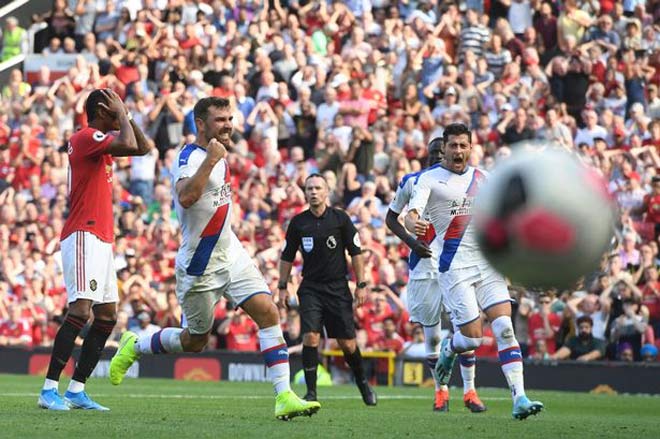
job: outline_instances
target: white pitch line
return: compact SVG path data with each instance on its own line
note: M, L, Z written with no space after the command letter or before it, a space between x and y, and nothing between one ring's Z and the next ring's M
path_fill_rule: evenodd
M250 400L273 399L273 396L257 395L196 395L174 394L100 394L94 393L93 397L122 397L140 399L202 399L213 400L236 399ZM433 396L405 395L379 395L378 400L428 400ZM353 396L329 395L320 399L325 400L361 400L360 396ZM39 393L1 393L0 397L15 397L19 398L26 397L38 397ZM490 401L511 400L508 397L481 397L482 400Z

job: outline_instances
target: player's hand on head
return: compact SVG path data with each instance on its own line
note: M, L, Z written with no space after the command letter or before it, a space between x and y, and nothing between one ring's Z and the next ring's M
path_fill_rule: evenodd
M212 138L209 142L207 146L207 156L213 165L222 159L227 155L227 150L225 146L215 138Z
M116 115L123 111L125 113L127 112L126 107L117 93L110 89L102 89L101 92L106 98L106 102L99 102L99 106L104 109Z

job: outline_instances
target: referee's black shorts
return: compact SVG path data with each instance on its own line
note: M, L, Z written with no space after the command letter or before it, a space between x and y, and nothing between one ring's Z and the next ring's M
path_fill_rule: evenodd
M324 325L329 338L352 339L356 337L353 307L353 298L346 280L342 280L320 283L304 280L298 290L298 295L300 303L301 327L302 333L315 332L321 333Z

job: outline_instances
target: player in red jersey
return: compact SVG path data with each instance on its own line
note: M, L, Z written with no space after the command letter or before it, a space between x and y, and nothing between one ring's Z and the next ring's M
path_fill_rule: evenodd
M99 410L109 410L90 399L84 390L85 383L98 362L106 341L116 323L116 304L118 300L117 282L112 247L114 240L112 194L112 174L113 156L145 155L153 146L153 142L147 140L128 112L118 95L109 89L98 89L91 92L86 101L85 108L89 126L78 131L71 138L68 145L69 164L69 214L61 234L62 263L68 299L68 312L56 336L46 380L38 401L39 407L55 410L68 410L72 408ZM94 319L84 342L72 379L63 399L58 392L58 383L61 372L71 356L76 338L93 311Z

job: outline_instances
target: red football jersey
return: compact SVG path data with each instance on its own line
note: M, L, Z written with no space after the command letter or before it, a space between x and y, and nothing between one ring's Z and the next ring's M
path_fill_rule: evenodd
M534 355L536 352L536 342L540 339L545 339L547 351L550 354L554 354L556 350L556 344L554 336L550 337L545 337L545 328L542 316L538 312L531 315L528 320L529 346L529 355ZM561 324L561 319L557 314L551 313L548 316L550 328L556 333L559 331Z
M104 153L115 137L111 135L102 133L94 128L86 127L75 133L71 138L68 145L69 163L69 215L62 229L61 241L72 233L78 231L87 231L93 234L103 241L110 243L114 242L112 195L112 170L113 160L111 155Z
M645 201L647 205L646 220L648 222L652 222L657 224L660 223L660 196L650 194L645 197Z
M250 319L246 319L237 323L232 321L229 326L229 331L226 337L227 347L228 350L241 351L258 351L258 328L254 322Z

